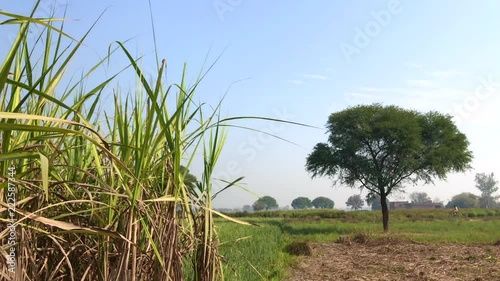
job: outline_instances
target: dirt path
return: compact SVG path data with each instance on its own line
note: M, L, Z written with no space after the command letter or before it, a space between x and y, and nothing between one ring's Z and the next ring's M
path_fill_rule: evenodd
M331 243L327 244L311 243L312 255L308 257L303 257L301 262L293 267L288 281L364 280L368 281L383 280L405 280L434 281L463 280L486 281L500 281L500 246L491 245L471 246L447 244L435 245L426 245L403 241L385 239L362 243L358 243L347 241L343 243Z

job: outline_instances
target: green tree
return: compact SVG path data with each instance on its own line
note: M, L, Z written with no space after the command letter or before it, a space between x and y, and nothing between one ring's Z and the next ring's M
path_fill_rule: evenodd
M244 205L242 209L244 212L251 212L253 209L253 207L249 205Z
M334 201L326 197L323 197L321 196L316 198L312 201L312 205L316 208L319 209L332 209L334 206Z
M453 196L446 206L448 208L452 208L456 206L460 208L478 208L479 206L479 196L473 194L471 193L466 192Z
M492 195L499 190L498 185L497 187L498 182L494 179L494 174L492 173L488 175L484 173L477 173L475 177L476 187L481 191L480 204L480 208L494 208L497 204L496 200L498 199L498 196Z
M414 192L410 194L410 198L411 202L417 204L428 203L432 203L432 200L430 196L425 192Z
M352 209L353 210L357 210L362 208L364 204L364 201L362 200L360 195L359 194L357 195L353 195L349 197L346 203L346 205Z
M263 201L259 199L260 200L255 201L253 205L252 206L253 210L256 211L265 210L267 207L266 203Z
M305 197L298 197L292 201L291 205L293 209L303 209L310 208L313 206L311 201L309 198Z
M253 205L253 209L256 211L262 210L266 209L265 210L275 209L279 207L278 206L277 202L273 197L269 196L264 196L255 201Z
M404 184L409 183L417 184L419 182L432 183L435 178L443 180L450 171L461 172L469 169L472 158L472 152L468 149L469 143L465 135L458 130L449 115L444 115L437 112L420 113L416 111L407 110L394 106L383 106L379 104L352 107L330 115L326 126L329 132L328 143L318 143L307 157L306 170L311 173L313 178L317 176L326 176L332 178L335 183L346 185L355 188L366 188L371 192L380 196L384 231L388 231L389 212L387 204L387 197L393 190L402 189Z

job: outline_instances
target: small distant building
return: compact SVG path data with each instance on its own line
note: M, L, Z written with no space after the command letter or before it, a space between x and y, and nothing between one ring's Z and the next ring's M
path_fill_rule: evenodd
M389 209L437 209L442 208L444 207L442 203L431 203L433 202L427 203L411 203L407 201L395 201L393 202L389 202Z

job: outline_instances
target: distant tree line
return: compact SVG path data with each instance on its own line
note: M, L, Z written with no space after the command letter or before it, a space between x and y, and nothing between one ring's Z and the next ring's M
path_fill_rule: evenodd
M468 192L464 192L456 195L444 206L447 208L452 208L456 206L460 208L500 208L499 196L494 194L499 190L498 183L494 178L494 174L477 173L475 177L476 187L481 193L479 196ZM359 194L350 196L346 202L347 207L353 210L360 210L365 204L373 210L381 210L382 208L380 195L373 192L369 192L364 200ZM332 209L335 205L334 201L326 197L321 196L311 200L307 197L297 197L291 203L292 209L307 209L311 208L322 209ZM250 211L271 210L278 209L278 205L276 199L270 196L263 196L254 202L252 206L248 205L243 206L243 211L250 212ZM442 202L437 198L433 199L425 192L414 192L409 195L411 203L417 204L434 203L438 204ZM389 204L389 200L386 197L386 204Z
M333 209L335 204L334 201L329 198L320 196L311 201L308 197L299 197L294 199L291 203L292 209L306 209L310 208L323 209ZM274 210L279 208L276 199L270 196L263 196L254 202L251 206L247 205L243 206L243 210L248 212L253 211L270 210Z
M484 208L488 209L493 208L500 208L500 202L498 202L499 196L494 194L499 190L498 181L495 180L493 172L489 174L481 173L477 173L475 177L476 187L481 193L479 196L471 193L465 192L454 196L448 203L446 207L450 208L454 206L461 208Z
M500 208L499 196L494 194L499 190L498 181L496 181L493 173L488 174L482 173L477 173L475 177L476 187L481 193L481 195L476 195L469 192L463 192L452 197L450 201L446 204L445 208L452 208L456 206L460 208ZM430 203L442 203L437 199L431 200L427 193L423 192L414 192L410 194L410 201L415 204ZM380 210L379 198L378 195L368 194L366 201L369 207L370 205L373 210Z
M292 208L295 209L304 209L313 208L313 207L317 209L333 209L335 204L333 200L329 199L330 198L320 196L311 201L309 198L305 197L299 197L293 200L291 204Z

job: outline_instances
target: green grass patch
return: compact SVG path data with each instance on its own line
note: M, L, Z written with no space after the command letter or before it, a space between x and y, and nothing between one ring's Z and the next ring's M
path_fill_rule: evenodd
M246 226L218 219L217 224L221 238L221 244L220 251L226 262L224 265L224 272L226 280L281 280L285 275L288 262L287 254L283 252L284 238L280 229L275 221L271 220L260 222L258 227L252 226Z
M496 220L476 220L472 221L466 220L451 220L421 221L409 223L393 223L390 235L395 236L399 236L407 238L413 241L427 243L448 243L471 244L493 244L500 236L500 224L498 219Z

